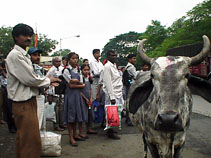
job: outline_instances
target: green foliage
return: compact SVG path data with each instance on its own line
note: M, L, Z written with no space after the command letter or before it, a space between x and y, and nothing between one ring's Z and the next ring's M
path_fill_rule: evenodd
M37 47L43 51L43 54L41 55L45 56L49 55L49 53L53 51L56 47L56 45L59 43L55 40L51 40L53 39L48 38L48 36L44 34L39 34L38 37L38 45ZM34 41L32 44L33 46Z
M211 0L207 0L203 2L194 7L193 9L187 12L187 16L184 16L173 23L172 26L168 28L168 36L163 42L160 46L160 51L166 52L168 49L176 47L183 45L191 44L199 42L202 42L202 35L207 35L210 39L211 37L211 8Z
M71 51L72 50L66 49L62 49L60 50L55 52L50 56L62 56L63 57L68 55Z
M0 52L3 53L4 57L6 57L9 52L10 52L14 45L15 44L13 40L11 32L12 32L12 27L10 27L2 26L0 29ZM42 55L49 55L47 54L51 52L57 47L55 46L59 43L55 40L53 40L47 37L47 35L41 34L39 34L38 39L38 48L44 51ZM32 47L34 44L34 40L31 45Z
M193 23L192 24L196 23L200 21L202 21L208 18L211 18L211 0L207 0L203 1L202 3L200 3L191 10L187 12L187 17L189 18L189 22Z
M5 58L9 52L10 52L14 45L14 43L11 32L12 32L12 28L11 27L7 27L3 26L0 29L0 51L3 55Z
M84 58L83 60L82 56L80 59L79 57L78 65L80 65L80 67L83 63Z
M160 22L156 20L152 20L151 25L148 25L145 32L141 33L134 33L137 35L139 34L139 37L131 35L135 32L131 32L119 35L112 39L105 45L104 50L102 56L104 60L105 56L105 52L110 49L113 49L118 52L121 65L125 65L128 61L123 57L126 57L129 52L136 53L137 41L138 39L142 39L146 38L147 40L144 47L146 52L148 56L154 58L165 55L167 50L171 48L177 47L183 45L191 44L199 42L202 42L202 36L207 35L211 40L211 0L206 0L194 7L192 10L188 11L186 16L183 16L177 20L167 29L166 26L162 26ZM137 57L137 61L139 67L142 63L142 62L138 55ZM134 45L126 44L131 42L132 40L135 44Z
M128 54L132 54L132 53L136 54L137 52L136 48L138 44L138 40L140 35L142 34L134 32L128 32L130 33L121 34L112 39L104 46L101 56L101 60L107 59L106 58L106 52L109 50L113 50L117 52L118 54L118 64L119 66L128 64L126 58Z
M156 20L152 20L152 24L147 26L147 28L143 35L140 36L141 39L146 38L147 40L145 46L146 51L151 51L153 50L160 45L167 36L167 30L164 25L163 27L160 22Z
M180 18L174 22L172 23L174 24L170 25L172 26L167 29L167 35L168 37L171 36L175 35L177 33L178 29L183 29L185 26L185 21L186 17L184 16Z

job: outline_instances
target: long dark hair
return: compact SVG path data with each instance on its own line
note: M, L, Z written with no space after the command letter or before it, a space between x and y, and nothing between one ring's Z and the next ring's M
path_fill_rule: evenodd
M90 71L90 67L89 64L82 64L81 68L81 72L87 65ZM90 84L94 83L93 82L93 81L90 75L89 76L88 75ZM84 75L83 77L83 81L85 82Z

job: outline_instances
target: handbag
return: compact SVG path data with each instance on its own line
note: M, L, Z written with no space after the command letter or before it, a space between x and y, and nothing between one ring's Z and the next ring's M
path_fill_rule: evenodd
M110 128L117 128L121 129L121 105L105 105L106 121L106 126L104 130L106 130Z
M94 100L92 103L92 108L94 116L94 123L102 123L103 122L104 114L104 107L101 105L100 104L97 100Z

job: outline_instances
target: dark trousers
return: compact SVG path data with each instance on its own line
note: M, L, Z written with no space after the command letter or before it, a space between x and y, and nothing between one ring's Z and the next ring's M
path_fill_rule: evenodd
M126 121L125 119L126 124L130 124L131 122L130 118L129 117L129 106L130 105L126 104ZM127 86L126 89L126 100L128 98L128 94L130 87L131 86Z
M41 154L41 141L39 127L37 115L37 104L36 99L37 98L33 97L32 98L26 101L20 102L12 102L12 109L17 130L16 137L16 144L15 142L16 150L16 158L39 158Z
M12 100L8 99L8 97L6 88L2 88L3 104L3 108L6 118L8 126L9 131L14 130L16 130L16 127L14 121L12 110Z
M7 120L5 114L3 107L3 91L2 93L3 89L4 88L0 87L0 122L2 120L6 121Z
M54 128L56 128L60 126L61 128L64 124L63 123L63 116L62 118L63 114L64 99L64 97L62 98L61 96L59 97L54 96L53 98L53 102L56 102L55 110L56 118L56 122L54 124Z

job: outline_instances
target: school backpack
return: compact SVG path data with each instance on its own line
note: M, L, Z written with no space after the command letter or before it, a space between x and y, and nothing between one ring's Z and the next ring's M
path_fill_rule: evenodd
M128 65L130 66L126 67L124 73L123 71L123 75L122 79L123 85L127 87L131 85L132 77L133 76L130 76L127 70L127 68L128 68L132 65Z
M96 123L102 123L104 116L104 106L103 106L96 100L95 99L92 103L92 108L94 116L93 120L95 124Z
M55 87L55 94L61 95L59 94L65 94L65 91L66 87L68 84L63 76L64 71L65 69L62 70L62 76L61 74L58 78L62 81L60 83L59 81L59 86ZM71 70L69 68L65 68L69 70L69 74Z

